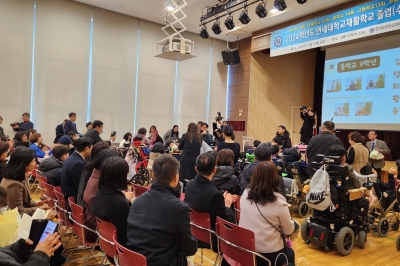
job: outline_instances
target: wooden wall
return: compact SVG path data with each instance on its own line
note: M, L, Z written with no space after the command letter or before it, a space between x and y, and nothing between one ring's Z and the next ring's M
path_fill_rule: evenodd
M276 57L270 57L270 55L262 52L257 52L253 53L251 63L251 79L249 97L249 102L247 130L247 135L263 141L270 141L276 133L277 127L281 124L285 124L289 132L292 119L292 106L300 106L304 105L313 106L314 86L314 79L316 59L316 49L309 50Z

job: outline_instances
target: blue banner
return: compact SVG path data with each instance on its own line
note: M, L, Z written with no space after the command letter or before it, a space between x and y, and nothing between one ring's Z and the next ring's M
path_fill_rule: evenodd
M276 56L314 48L334 44L400 29L400 0L393 0L379 1L375 0L365 4L360 5L328 15L307 21L279 30L273 32L271 36L271 56Z

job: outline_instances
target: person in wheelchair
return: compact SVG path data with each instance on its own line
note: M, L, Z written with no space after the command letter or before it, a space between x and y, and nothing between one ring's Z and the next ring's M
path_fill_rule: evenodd
M334 145L329 148L330 157L331 156L339 156L342 158L341 165L347 165L348 169L348 176L353 180L354 184L354 188L359 188L361 187L361 183L360 182L356 176L354 171L352 167L351 166L346 164L346 162L347 152L343 146L338 145Z

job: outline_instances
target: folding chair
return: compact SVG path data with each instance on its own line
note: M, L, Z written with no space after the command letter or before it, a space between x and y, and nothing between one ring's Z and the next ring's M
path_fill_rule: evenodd
M135 190L135 196L137 197L143 194L149 190L145 187L134 184L133 186Z
M45 178L39 170L36 170L36 180L38 180L38 185L34 193L34 195L37 191L38 189L40 192L40 198L42 201L45 197L45 190L44 183L47 183L47 178Z
M210 249L212 250L212 235L216 233L211 229L211 225L210 214L208 213L204 213L196 211L192 209L191 210L190 214L191 222L191 231L194 236L199 240L206 243L206 244L210 245ZM200 249L201 253L201 265L203 265L203 248ZM219 259L219 254L217 251L217 256L214 265L216 265Z
M124 247L118 243L116 235L114 233L114 238L113 236L115 249L115 254L114 258L116 266L147 266L147 264L146 257L140 254L130 250Z
M45 193L44 196L49 199L51 199L48 203L48 204L50 208L54 209L56 205L57 199L54 192L55 187L51 185L46 182L47 183L43 183L45 189Z
M71 238L74 234L74 229L73 224L69 221L70 212L68 212L65 201L65 198L61 191L61 187L58 186L54 188L54 194L57 200L57 204L56 207L58 210L58 212L60 219L65 226L66 224L67 229L69 229L72 231L69 238L68 239L64 246L64 249L63 254L66 250L66 248Z
M218 240L218 248L219 252L223 253L223 256L230 265L240 266L241 265L257 265L256 257L259 257L267 261L269 265L272 265L270 261L259 253L255 252L255 241L254 232L240 227L234 224L217 217L216 220L216 233Z
M27 180L30 191L31 189L32 191L35 186L36 188L34 192L33 195L35 195L38 189L38 180L36 179L38 170L37 171L37 167L31 171L31 174L30 174L28 179Z
M116 232L116 227L110 222L99 219L101 218L96 217L97 225L97 233L101 250L105 253L105 255L102 262L102 264L104 260L107 261L107 256L113 258L114 258L115 254L115 250L113 237Z
M72 220L75 233L78 237L76 242L75 242L74 246L69 255L65 263L66 265L71 255L74 251L78 242L80 242L85 247L82 249L89 249L90 247L90 252L85 261L84 266L86 265L89 259L92 254L95 247L98 246L98 239L94 242L87 241L86 238L86 230L96 233L97 232L84 225L84 212L82 207L76 204L74 199L73 197L69 197L68 199L69 205L71 209L70 219ZM80 260L82 259L77 259Z
M235 218L236 224L238 224L240 220L240 202L241 196L237 195L237 198L235 202L234 202Z

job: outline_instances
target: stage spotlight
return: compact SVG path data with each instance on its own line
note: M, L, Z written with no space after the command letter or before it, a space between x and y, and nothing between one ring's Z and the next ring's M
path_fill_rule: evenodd
M219 35L222 31L222 29L221 29L219 20L216 20L211 28L213 32L217 35Z
M226 19L224 23L228 30L232 30L235 26L233 20L233 18L230 14Z
M285 0L275 0L274 3L274 5L278 11L282 11L286 9L287 7Z
M298 0L296 1L300 4L303 4L307 2L307 0Z
M268 14L268 12L265 7L265 2L260 3L257 7L256 6L255 13L261 18L265 18Z
M248 13L247 9L245 10L243 10L239 16L238 18L241 23L243 24L247 24L249 23L251 19L249 17L247 13Z
M207 39L209 36L209 32L208 34L206 26L203 26L199 34L203 39Z

